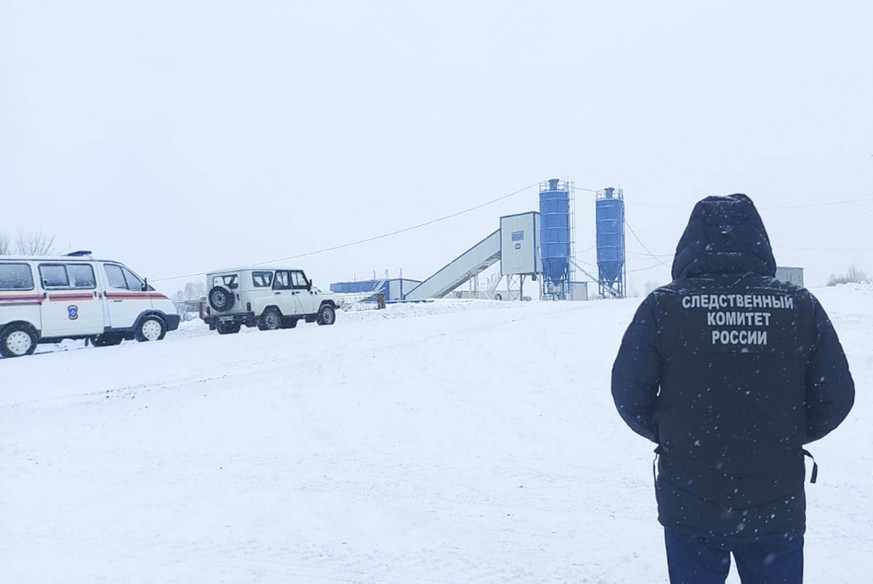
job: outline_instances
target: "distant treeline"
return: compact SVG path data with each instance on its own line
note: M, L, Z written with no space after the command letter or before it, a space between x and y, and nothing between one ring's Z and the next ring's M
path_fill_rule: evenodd
M20 230L14 240L6 232L0 232L0 255L23 255L32 256L53 255L56 251L54 246L55 240L55 236L40 232L33 232L29 233Z

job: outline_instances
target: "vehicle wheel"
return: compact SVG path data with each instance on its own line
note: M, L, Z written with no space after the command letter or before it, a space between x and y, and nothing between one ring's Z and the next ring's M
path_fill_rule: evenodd
M241 326L239 323L223 323L219 322L217 325L217 329L218 333L222 335L229 334L235 334L240 332Z
M320 325L334 325L336 317L334 308L330 305L326 304L322 305L318 312L316 322Z
M17 357L31 354L35 351L38 339L36 334L32 327L23 323L17 323L7 326L0 334L0 353L5 357Z
M97 335L91 339L92 344L96 347L100 347L113 346L119 345L123 340L123 336L119 334L114 334L110 333L110 334Z
M296 327L298 323L298 319L296 318L286 318L281 326L282 329L291 329L296 328Z
M264 312L258 319L257 324L259 330L276 330L280 328L282 323L282 318L280 313L276 309L268 308Z
M216 311L220 313L229 311L234 305L234 294L221 286L215 286L208 292L208 301L210 306Z
M136 328L135 337L138 342L158 341L164 338L166 331L166 326L163 320L157 316L149 316L141 320Z

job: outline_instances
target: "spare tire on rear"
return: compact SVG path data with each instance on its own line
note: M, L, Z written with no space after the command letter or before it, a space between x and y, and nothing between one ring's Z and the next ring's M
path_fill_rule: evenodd
M211 308L218 312L228 312L234 305L234 294L221 286L215 286L208 292L208 301Z

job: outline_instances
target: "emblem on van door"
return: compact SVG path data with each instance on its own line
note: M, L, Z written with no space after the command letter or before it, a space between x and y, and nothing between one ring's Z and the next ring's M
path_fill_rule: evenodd
M77 320L79 315L79 310L78 306L74 305L70 305L67 309L68 311L68 316L70 320Z

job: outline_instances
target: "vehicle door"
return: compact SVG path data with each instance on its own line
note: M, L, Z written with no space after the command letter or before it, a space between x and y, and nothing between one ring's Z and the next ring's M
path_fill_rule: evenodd
M88 336L102 333L104 328L104 315L102 301L98 296L97 283L93 265L86 263L61 263L48 262L37 265L40 284L46 295L42 305L42 337L51 337Z
M278 305L281 295L277 295L273 287L274 281L274 270L253 270L251 273L251 289L246 291L246 296L251 302L253 311L257 315L263 312L264 307L274 304Z
M108 326L114 329L128 329L134 326L138 318L143 312L152 308L151 294L145 290L145 282L122 264L104 263L102 265L106 278L106 288L104 293L108 318Z
M291 271L292 286L300 303L301 310L303 314L313 314L317 312L319 306L316 306L317 298L311 292L309 283L303 271L299 270Z
M233 305L224 313L218 314L231 314L241 312L246 309L242 304L242 298L240 284L240 275L236 273L227 273L213 276L210 288L218 286L226 289L233 295Z
M292 271L288 270L276 270L273 282L273 289L276 302L283 315L287 316L304 314L302 305L300 299L300 291L295 289L292 280Z

